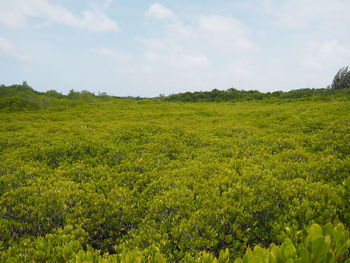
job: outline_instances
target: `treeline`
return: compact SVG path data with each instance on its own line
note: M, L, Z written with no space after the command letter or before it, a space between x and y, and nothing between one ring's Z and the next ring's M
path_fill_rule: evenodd
M48 109L63 109L67 107L72 107L88 103L92 103L100 101L119 99L142 100L147 98L135 97L119 97L107 95L106 93L101 93L97 95L91 92L84 90L80 92L72 90L66 96L54 90L50 90L46 92L38 92L33 89L24 82L22 85L12 85L10 86L0 85L0 110L13 111ZM231 88L227 90L219 90L215 89L211 91L189 92L151 98L150 100L154 100L188 102L210 102L245 101L258 101L273 102L295 100L322 100L341 99L348 100L350 97L350 89L335 89L331 88L321 89L304 89L294 90L287 92L280 91L263 93L256 90L247 91Z
M76 106L81 104L90 103L97 101L114 99L115 97L109 96L105 93L101 93L97 95L91 92L84 90L80 92L72 90L67 94L69 95L64 95L54 90L50 90L45 92L39 92L30 87L25 80L21 85L17 84L8 86L0 85L0 109L10 111L32 110L47 109L51 108L58 109L68 107Z
M311 99L320 100L330 100L333 98L340 98L348 100L350 95L350 73L347 66L340 69L334 78L332 84L325 88L317 89L311 88L294 90L286 92L281 91L269 92L264 93L257 90L239 90L232 88L225 90L214 89L210 91L189 92L174 94L167 96L162 95L151 99L158 100L188 102L212 102L235 101L248 101L255 100L259 101L263 100L269 102L274 102L282 100L307 100ZM10 86L0 85L0 109L5 109L10 111L27 110L35 110L43 108L50 108L70 106L75 106L84 103L92 103L96 101L118 99L142 100L147 98L127 96L129 97L122 97L110 96L103 92L96 95L94 93L84 90L80 92L71 90L66 96L54 90L50 90L45 92L39 92L32 89L25 80L21 85L12 85Z
M311 88L294 90L286 92L279 91L263 93L256 90L251 90L247 91L243 90L238 90L233 88L226 90L219 90L215 89L211 91L190 92L175 94L168 96L161 96L158 98L168 101L197 102L203 101L204 102L238 101L251 100L263 100L274 101L284 99L325 99L327 100L333 97L343 97L348 98L350 94L350 73L347 67L343 67L336 74L331 85L326 88L316 89L309 89Z
M328 99L331 97L349 97L350 93L350 89L343 89L339 90L333 89L304 89L294 90L287 92L280 91L263 93L256 90L252 90L248 91L231 88L227 90L219 90L215 89L211 91L191 92L182 93L170 95L165 97L158 97L161 99L168 101L196 102L215 102L230 101L259 100L274 101L288 99Z

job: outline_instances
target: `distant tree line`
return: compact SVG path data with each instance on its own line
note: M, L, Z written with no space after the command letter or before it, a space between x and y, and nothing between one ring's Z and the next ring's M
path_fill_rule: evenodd
M248 91L231 88L227 90L219 90L215 89L211 91L190 92L174 94L167 96L162 95L157 98L168 101L197 102L203 101L204 102L208 101L210 102L231 101L254 100L268 100L291 99L296 99L321 98L325 98L331 95L340 96L350 96L350 72L348 71L348 67L342 67L335 76L331 85L326 88L316 89L309 89L311 88L294 90L286 92L279 91L263 93L256 90L250 90Z
M11 86L0 85L0 109L10 111L33 110L37 110L42 108L46 109L51 108L62 108L67 107L76 106L83 103L91 103L95 101L108 100L116 98L112 96L109 96L105 93L100 93L97 95L91 92L85 90L78 92L79 91L70 90L68 94L64 95L54 90L50 90L45 92L39 92L30 87L25 80L20 86L20 84L10 85Z
M259 101L263 100L272 102L281 100L300 99L331 99L332 97L343 97L348 100L350 93L350 73L347 67L343 67L336 74L331 85L326 88L320 89L299 89L286 92L280 91L270 92L264 93L257 90L250 90L248 91L231 88L227 90L222 90L214 89L210 91L189 92L174 94L167 96L162 95L152 99L167 101L196 102L210 102L254 100ZM86 90L78 91L70 90L68 94L64 95L54 90L50 90L45 92L38 92L31 88L25 80L21 85L9 85L11 86L0 85L0 108L11 111L26 110L35 110L43 108L53 108L58 107L63 108L67 106L75 106L84 103L91 103L102 100L123 99L141 100L146 98L138 97L117 97L108 95L104 93L95 94Z
M215 89L211 91L189 92L170 95L169 96L159 97L159 99L167 101L197 102L214 102L231 101L258 100L256 101L264 100L268 100L273 101L283 99L299 99L322 98L327 99L330 95L341 96L350 96L350 89L346 90L339 90L330 88L320 89L302 89L289 91L287 92L279 91L263 93L256 90L252 90L248 91L231 88L227 90L219 90Z

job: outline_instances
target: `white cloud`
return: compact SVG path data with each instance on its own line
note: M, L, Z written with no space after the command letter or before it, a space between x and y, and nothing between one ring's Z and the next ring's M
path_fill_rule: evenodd
M172 20L176 19L176 16L172 10L165 7L159 3L153 3L149 8L147 12L147 15L156 19L168 19Z
M150 52L145 53L145 58L150 62L155 63L166 66L168 68L179 71L190 71L207 70L210 66L210 62L208 58L204 55L198 55L182 53L162 54Z
M116 31L120 30L119 24L98 11L90 11L88 10L84 11L82 17L77 16L62 6L52 4L46 0L28 0L24 1L20 0L13 0L9 1L5 0L0 0L0 25L13 28L22 27L27 24L29 18L38 18L50 21L59 24L87 30L94 32L112 31Z
M104 4L104 8L107 8L112 4L113 0L105 0Z
M150 15L151 7L147 12L148 18L157 20L150 30L154 29L154 37L140 39L145 47L145 63L152 68L154 82L156 78L162 88L175 93L188 90L207 90L215 88L226 89L233 86L239 89L257 89L262 91L287 90L311 87L321 88L326 86L339 68L348 64L350 60L350 47L345 33L350 20L348 13L350 9L350 2L343 0L262 0L266 3L259 6L259 15L254 22L261 22L254 31L235 17L227 15L204 15L192 17L190 21L186 21L178 14L163 5L159 10L165 10L163 15L154 11L155 16ZM261 40L261 45L256 44Z
M265 0L265 7L267 11L277 24L284 25L289 27L298 29L309 26L314 23L317 26L329 26L334 28L334 25L342 27L347 26L350 22L350 17L348 13L350 9L350 1L344 0L285 0L281 1Z
M245 66L249 67L250 60L242 58L249 57L256 47L251 39L252 32L243 23L231 16L210 15L194 16L190 22L186 23L172 10L157 3L150 6L145 16L156 21L157 25L155 28L157 37L143 38L138 39L145 47L144 61L149 68L149 72L144 83L148 83L151 90L156 77L157 79L157 85L163 87L163 92L159 91L161 93L175 93L185 91L218 89L226 89L231 87L243 79L251 77L252 68L244 69Z
M322 70L338 68L345 66L349 63L350 59L350 47L342 46L338 41L334 40L329 40L331 41L317 42L310 43L304 52L302 63L302 65L308 68L315 70Z
M198 30L201 38L211 45L215 47L220 48L224 51L234 51L252 49L254 46L253 42L249 39L250 30L246 27L238 20L232 17L228 16L202 16L198 22Z
M0 37L0 54L2 54L5 56L18 61L27 63L31 61L31 57L17 50L16 48L11 41L8 40Z
M245 66L249 67L251 62L249 58L252 52L255 52L255 46L251 38L252 33L243 23L231 16L209 15L196 16L186 23L172 10L159 4L152 4L145 16L151 19L155 19L157 24L155 27L157 37L143 38L137 39L145 46L144 63L150 67L150 74L147 75L148 80L144 83L150 83L150 89L155 80L151 78L157 78L157 86L163 87L163 92L160 89L160 93L175 93L183 91L204 90L208 90L216 88L223 89L229 88L246 78L250 78L252 72L251 68L244 69Z
M139 38L146 48L145 59L155 67L163 69L167 68L181 72L188 71L198 75L205 74L204 79L208 74L209 69L213 71L218 70L212 67L215 62L219 60L218 57L223 57L227 58L227 54L231 55L233 60L240 59L235 56L244 56L253 49L254 45L250 38L251 33L249 29L243 25L240 21L230 16L205 16L195 17L191 23L186 24L176 15L174 11L156 3L151 5L147 12L148 17L156 19L165 19L161 26L161 32L157 26L157 34L162 33L163 35L157 38ZM225 68L225 65L220 66Z
M186 71L190 70L195 71L201 71L206 70L210 68L210 59L203 52L199 52L195 50L186 47L183 43L176 41L172 39L154 39L138 39L146 46L146 51L144 56L147 61L152 64L156 67L167 68L173 70L182 71Z
M119 61L120 61L124 62L129 60L130 58L131 57L127 54L123 52L106 48L100 48L98 49L92 49L89 51L93 54L97 55L101 55L105 56L110 57Z
M163 6L156 2L155 4L151 5L146 14L150 17L156 19L166 19L162 24L164 36L163 39L159 39L158 42L163 42L169 40L176 42L181 45L181 43L188 48L192 46L196 49L201 48L211 49L213 48L217 49L216 51L229 53L252 49L254 48L254 44L250 38L251 34L250 30L238 20L233 17L229 16L211 15L213 16L202 16L193 19L192 23L188 24L184 24L178 16L170 9Z
M117 23L106 16L102 13L97 11L93 12L89 11L84 11L83 13L83 17L77 24L76 22L76 27L82 28L83 29L87 29L93 32L112 31L117 31L121 30ZM74 24L71 25L74 26Z

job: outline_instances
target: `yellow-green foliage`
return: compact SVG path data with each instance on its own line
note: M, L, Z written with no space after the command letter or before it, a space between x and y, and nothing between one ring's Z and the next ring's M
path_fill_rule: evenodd
M225 103L176 103L157 101L115 100L103 101L22 112L0 112L0 261L9 262L201 262L273 262L345 262L348 258L349 239L347 230L350 225L350 146L350 101L316 101L284 103L247 102Z

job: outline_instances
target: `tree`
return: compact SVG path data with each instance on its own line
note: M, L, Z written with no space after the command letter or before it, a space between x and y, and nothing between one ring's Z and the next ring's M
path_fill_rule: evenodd
M348 70L348 66L340 69L335 76L333 80L333 82L331 86L332 89L346 89L350 88L350 73Z
M28 81L23 81L22 84L23 87L28 88L30 87L27 82Z

